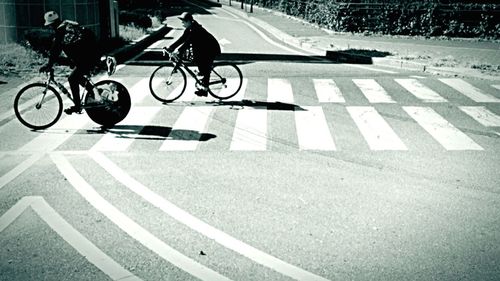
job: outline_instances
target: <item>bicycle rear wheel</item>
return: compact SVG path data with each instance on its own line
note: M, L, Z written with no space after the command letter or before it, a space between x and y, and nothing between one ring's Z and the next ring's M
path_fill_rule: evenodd
M14 100L14 107L15 115L22 124L29 128L36 130L45 129L55 124L61 116L63 107L62 99L57 91L52 86L41 83L35 83L26 86L19 91Z
M229 63L222 63L218 64L215 64L210 74L209 91L211 95L221 100L228 99L236 95L241 88L243 80L242 74L239 68L235 64Z
M166 103L171 102L179 98L184 92L186 88L187 82L186 75L184 71L179 67L175 68L173 64L167 64L159 67L153 72L150 78L149 83L150 91L154 98L162 102Z
M100 97L94 100L91 94L87 94L85 98L85 109L89 117L96 123L106 127L111 127L123 120L127 115L131 107L131 101L129 93L126 87L122 84L116 81L110 80L103 80L96 83L95 87L99 92Z

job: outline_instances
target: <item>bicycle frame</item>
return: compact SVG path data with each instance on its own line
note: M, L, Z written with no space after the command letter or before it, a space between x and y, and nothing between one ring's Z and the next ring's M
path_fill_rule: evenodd
M181 58L175 59L173 57L170 52L169 52L164 49L163 48L163 53L164 57L167 53L169 56L169 60L173 62L174 64L174 70L180 67L181 67L193 78L194 78L197 84L202 85L202 82L197 76L186 64ZM212 72L218 76L220 80L216 81L212 81L206 86L218 84L220 83L223 84L226 82L226 78L225 78L221 76L215 71L214 70L215 62L212 66L211 72Z

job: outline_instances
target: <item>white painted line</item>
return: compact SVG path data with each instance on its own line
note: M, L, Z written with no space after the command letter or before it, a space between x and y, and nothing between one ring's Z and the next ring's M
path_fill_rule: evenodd
M176 102L188 102L193 101L197 96L193 93L197 90L196 87L196 82L194 78L190 77L189 78L189 74L185 74L187 75L187 81L186 88L182 96L177 99ZM178 95L178 94L182 89L182 85L181 85L175 89L172 93L171 95Z
M459 106L460 109L478 122L484 126L489 127L496 127L500 126L500 116L496 115L485 107L483 106Z
M323 150L327 151L336 150L336 147L328 126L324 113L321 107L317 106L309 106L303 107L304 111L295 111L295 117L299 148L302 150Z
M131 110L125 119L117 125L109 130L90 150L105 151L126 151L129 146L133 143L140 132L137 131L137 127L143 127L147 125L161 109L161 107L140 107L136 106L131 108ZM131 128L127 128L128 125Z
M490 85L496 89L500 90L500 85ZM0 118L0 120L1 120L1 119Z
M236 121L235 129L233 133L232 141L230 146L230 150L257 151L264 151L267 147L267 107L262 107L260 108L244 108L238 111L238 115Z
M351 79L363 93L370 103L396 103L388 94L383 87L378 84L374 79Z
M142 280L124 268L98 248L84 236L75 229L48 204L42 197L36 196L28 196L21 199L0 218L0 232L2 231L23 213L29 206L62 238L79 253L85 258L113 280L132 280L137 281Z
M447 150L483 150L483 148L476 143L464 133L455 127L432 109L427 107L403 107L404 110L438 142Z
M0 177L0 189L1 189L7 184L13 180L22 173L30 167L44 155L43 153L36 153L32 155L27 159L18 165L7 173Z
M447 100L434 91L424 85L416 79L395 79L395 81L412 94L416 97L424 102L447 102Z
M476 102L482 102L489 103L487 102L496 103L500 102L500 99L488 94L483 93L477 88L463 80L458 78L441 78L440 81L447 85L466 96Z
M294 103L293 91L290 82L286 79L280 79L272 78L268 80L268 97L267 102L278 102L290 104Z
M272 269L284 275L296 280L313 281L326 281L326 279L285 262L255 248L239 240L193 216L177 206L149 189L126 173L101 153L91 151L90 156L111 175L125 186L148 202L176 220L184 224L192 229L222 245L262 265Z
M141 102L146 96L150 95L149 82L149 78L144 78L139 81L132 87L130 88L129 92L131 99L132 104L137 104ZM160 81L154 80L155 84L152 86L156 86L159 82Z
M160 147L160 151L179 151L177 150L186 151L192 151L197 149L201 135L206 128L214 108L206 106L208 107L189 107L185 108L173 127L167 138Z
M407 150L406 146L396 134L390 126L376 110L375 108L366 106L353 106L346 108L372 150Z
M124 214L98 194L92 186L85 181L71 165L65 157L59 153L51 154L52 159L60 171L68 181L81 195L85 199L95 208L121 229L144 246L175 266L200 279L208 281L215 280L231 280L183 255L160 240Z
M332 79L313 79L314 86L318 99L319 103L345 103L345 100L340 90L336 84Z
M420 79L426 79L426 77L417 75L412 75L409 77Z
M49 152L55 150L59 146L66 141L76 133L81 128L88 123L88 117L84 114L73 114L73 115L65 117L58 121L55 125L41 133L41 135L37 137L22 147L18 149L18 151L43 152Z

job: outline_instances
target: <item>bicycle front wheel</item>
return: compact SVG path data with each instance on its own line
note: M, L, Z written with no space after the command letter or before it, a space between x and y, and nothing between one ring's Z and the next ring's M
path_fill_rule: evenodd
M219 64L215 64L210 74L209 91L211 95L221 100L228 99L236 95L241 88L243 80L242 72L240 70L235 64L229 63L223 63Z
M35 83L26 86L19 91L14 100L14 107L15 115L22 124L29 128L36 130L45 129L55 124L61 116L63 107L62 99L58 92L51 86L43 83Z
M91 94L87 94L85 100L85 109L89 117L95 122L105 127L111 127L123 120L127 115L131 107L131 101L129 93L126 87L122 84L116 81L110 80L104 80L96 83L95 87L98 91L100 96L97 100L92 98Z
M184 92L186 88L187 83L186 76L185 72L180 68L176 68L171 64L167 64L159 67L153 72L150 78L149 83L150 91L154 98L162 102L166 103L171 102L179 98Z

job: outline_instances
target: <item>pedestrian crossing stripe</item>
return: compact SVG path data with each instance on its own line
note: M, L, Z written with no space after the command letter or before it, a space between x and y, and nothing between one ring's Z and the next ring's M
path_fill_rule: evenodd
M293 111L298 147L302 150L338 150L335 140L335 124L330 122L331 116L325 115L321 106L295 106ZM263 151L269 148L268 106L252 107L244 107L239 111L236 118L229 150L236 151ZM213 113L217 107L211 106L197 106L195 107L186 107L175 123L170 133L159 149L163 151L178 150L198 150L200 138L209 125ZM396 133L378 112L376 108L369 106L358 107L346 106L347 111L371 150L409 150ZM430 108L406 106L403 110L412 118L440 144L447 150L482 150L482 147ZM147 126L164 107L160 105L147 107L134 105L126 119L112 129L89 149L97 151L126 151L137 138L129 132L122 135L127 126ZM18 148L18 152L43 152L55 150L79 130L92 122L84 115L64 116L59 122L24 145ZM291 82L287 79L269 78L267 85L267 101L294 104L294 95ZM344 97L333 79L312 79L319 102L328 102L345 103ZM500 118L497 113L482 105L480 106L457 106L461 111L485 127L500 127ZM447 101L436 92L414 79L394 79L397 83L424 102L444 102ZM375 79L353 79L354 83L360 87L366 98L372 102L387 103L395 102ZM481 102L497 100L494 96L482 93L480 90L460 79L439 79L447 85L465 86L469 97ZM131 95L135 104L142 102L147 95L148 79L139 79L131 88L135 91ZM245 98L248 80L245 79L237 100ZM196 98L203 102L208 99L187 94L186 100L192 101ZM12 128L14 122L9 122L1 126ZM190 79L188 87L194 87L194 80Z
M376 110L375 108L366 106L360 106L356 107L347 107L347 110L358 127L368 144L372 150L407 150L407 148L388 124Z
M486 127L500 127L500 116L498 116L493 113L483 106L459 106L460 109L467 114L477 121L479 123Z
M455 127L432 109L427 107L402 107L406 112L423 128L437 141L447 150L483 150L483 148L476 143L464 133Z
M345 103L345 99L342 94L340 90L336 84L333 79L313 79L314 88L317 95L318 101L321 103Z
M395 79L395 81L412 94L416 97L424 102L447 102L447 100L434 91L427 87L422 84L422 83L415 79Z
M442 82L476 102L483 103L496 103L500 102L500 99L488 94L483 93L483 92L474 86L461 79L455 78L443 78L438 80Z
M356 85L359 88L370 103L396 103L389 95L382 86L375 81L375 79L353 79L353 81Z

